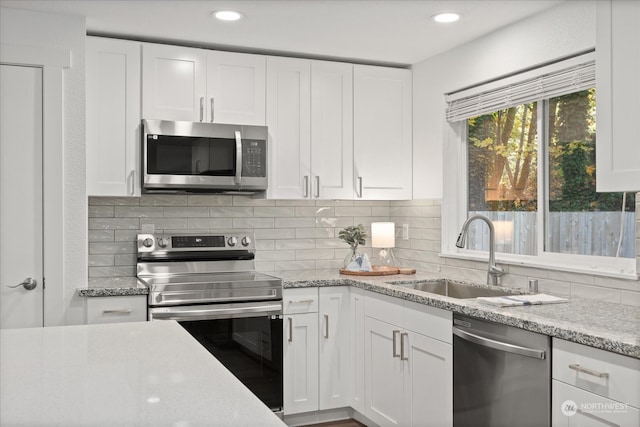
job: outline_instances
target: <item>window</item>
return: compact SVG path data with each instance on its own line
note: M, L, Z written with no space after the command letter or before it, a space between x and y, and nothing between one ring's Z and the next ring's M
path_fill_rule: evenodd
M461 225L460 210L467 216L480 214L492 219L496 233L496 251L504 259L553 266L557 264L579 268L595 268L629 274L635 272L635 193L595 193L596 172L595 164L596 128L596 98L593 60L577 59L577 65L553 64L553 71L541 70L536 77L516 76L509 79L509 84L498 82L473 90L473 94L454 95L449 101L447 116L455 135L450 142L461 144L460 150L450 150L446 160L458 157L464 192L457 202L444 199L444 212L459 214L442 230L450 234ZM489 250L488 227L478 220L470 225L466 253ZM443 251L451 253L452 249L448 242L443 242Z

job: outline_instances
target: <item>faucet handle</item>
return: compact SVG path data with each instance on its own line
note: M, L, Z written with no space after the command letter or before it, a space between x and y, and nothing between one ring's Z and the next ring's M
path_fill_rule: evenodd
M505 274L505 271L500 267L494 265L489 267L489 274L490 274L496 277L499 277Z

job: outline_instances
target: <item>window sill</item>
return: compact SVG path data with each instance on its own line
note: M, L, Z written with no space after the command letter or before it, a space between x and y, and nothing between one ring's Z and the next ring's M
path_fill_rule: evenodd
M637 281L640 280L640 275L636 272L630 272L622 271L609 267L591 267L584 265L572 265L565 262L557 263L531 259L518 259L507 257L496 253L496 263L498 264L519 266L574 273L599 276ZM438 257L473 261L488 262L488 254L486 253L469 251L464 253L439 253Z

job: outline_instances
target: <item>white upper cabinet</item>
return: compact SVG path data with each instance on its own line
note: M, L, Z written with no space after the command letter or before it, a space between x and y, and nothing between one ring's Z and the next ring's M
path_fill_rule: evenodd
M139 166L141 113L140 106L141 89L140 84L140 43L106 38L87 37L86 48L86 133L87 193L91 196L140 196L140 183Z
M302 59L267 57L267 107L266 114L269 133L269 187L266 194L271 198L294 199L308 198L310 194L310 149L311 139L310 100L311 68L310 61Z
M265 98L266 60L265 56L258 55L216 51L208 51L207 56L207 116L205 120L211 122L250 125L265 125Z
M353 172L352 64L269 57L267 63L267 125L269 129L271 158L268 196L272 198L301 199L353 199Z
M597 19L596 26L596 82L598 114L597 121L596 169L598 191L640 191L640 137L637 131L637 121L640 114L640 27L640 2L632 1L615 0L596 2Z
M388 200L412 199L412 106L411 83L412 76L410 70L371 66L354 65L354 146L355 168L354 173L356 198Z
M354 195L353 188L353 65L345 63L313 61L311 71L311 180L312 188L310 192L311 198L322 199L352 199Z
M185 121L204 121L206 114L206 51L200 49L145 43L143 47L143 53L142 70L143 74L142 95L142 114L144 119L155 119Z

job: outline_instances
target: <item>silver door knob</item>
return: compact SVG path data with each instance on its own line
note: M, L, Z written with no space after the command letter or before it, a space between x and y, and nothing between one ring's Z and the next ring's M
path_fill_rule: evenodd
M16 285L11 286L7 285L8 288L17 288L21 286L22 286L27 290L32 290L36 288L37 286L37 281L31 277L27 277L24 281Z

